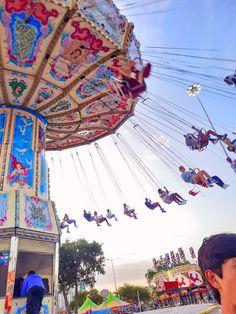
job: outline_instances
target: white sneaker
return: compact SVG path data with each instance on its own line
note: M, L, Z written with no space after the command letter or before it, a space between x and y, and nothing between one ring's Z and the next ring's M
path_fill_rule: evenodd
M182 206L183 205L187 203L187 200L183 200L182 202Z
M229 184L224 184L222 188L225 189L229 187Z

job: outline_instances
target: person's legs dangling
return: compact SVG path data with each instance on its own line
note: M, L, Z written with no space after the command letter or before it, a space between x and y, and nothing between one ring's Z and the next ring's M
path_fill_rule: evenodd
M130 209L128 212L128 215L131 217L135 216L134 215L134 209Z
M183 204L182 203L182 199L183 200L177 193L172 193L170 196L171 200L172 200L178 204L179 205Z
M105 221L109 227L110 226L112 225L108 222L107 218L103 217L102 216L99 220L99 223L101 223Z
M226 189L229 185L224 183L218 176L212 176L211 178L213 183L214 183L224 189Z
M115 215L116 214L113 214L108 218L112 219L113 218L117 221L118 220Z
M202 182L207 184L207 180L210 179L210 176L206 171L202 170L200 171L196 174L193 176L193 180L197 183L200 181L202 181Z
M156 202L152 204L152 208L150 209L154 209L158 207L161 207L159 202Z
M67 220L68 224L72 224L73 223L75 227L77 227L76 220L72 219L68 220L68 222Z

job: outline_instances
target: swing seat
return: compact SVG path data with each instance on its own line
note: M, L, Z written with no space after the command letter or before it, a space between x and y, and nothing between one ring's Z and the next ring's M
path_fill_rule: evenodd
M189 196L190 195L195 197L199 192L200 191L196 191L190 190L189 192Z
M206 139L201 138L197 132L193 133L189 133L186 135L184 135L185 139L185 143L187 147L188 147L192 150L195 150L202 151L208 147L209 141Z
M225 77L224 81L229 85L235 85L236 87L236 76L235 75L232 75Z
M213 187L213 185L208 185L202 181L201 180L196 183L196 184L201 186L203 187L210 188L208 187Z

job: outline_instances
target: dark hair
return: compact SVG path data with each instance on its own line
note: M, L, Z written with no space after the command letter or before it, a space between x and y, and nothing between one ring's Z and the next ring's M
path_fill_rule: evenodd
M35 271L31 270L30 272L29 270L28 276L35 274Z
M203 240L202 246L200 248L198 252L198 264L205 278L205 271L210 270L214 272L217 276L221 278L223 277L222 270L222 266L225 261L231 258L236 257L236 234L230 233L223 233L221 234L217 234ZM215 298L218 303L221 304L220 292L209 283L212 290Z

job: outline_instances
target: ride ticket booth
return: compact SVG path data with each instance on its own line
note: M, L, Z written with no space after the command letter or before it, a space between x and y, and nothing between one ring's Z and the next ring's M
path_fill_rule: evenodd
M15 107L0 106L0 125L4 130L1 138L0 179L0 298L0 313L12 313L16 314L25 313L26 298L21 297L22 284L29 271L33 270L42 277L46 290L45 296L43 300L42 313L47 314L55 313L56 309L58 268L59 230L58 220L55 205L49 198L48 179L48 168L44 153L44 134L46 126L46 122L42 116L28 110Z

